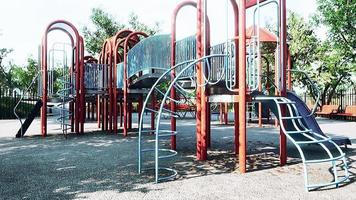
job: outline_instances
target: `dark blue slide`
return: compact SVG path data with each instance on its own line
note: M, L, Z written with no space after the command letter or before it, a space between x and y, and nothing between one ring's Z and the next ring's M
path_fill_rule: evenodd
M287 98L292 101L296 102L296 104L295 104L299 113L303 118L304 125L311 129L315 132L322 135L325 135L318 124L316 120L314 115L308 116L311 112L309 108L307 106L295 93L291 92L287 92ZM349 138L341 136L337 136L339 137L331 137L334 142L338 145L351 145L351 142Z

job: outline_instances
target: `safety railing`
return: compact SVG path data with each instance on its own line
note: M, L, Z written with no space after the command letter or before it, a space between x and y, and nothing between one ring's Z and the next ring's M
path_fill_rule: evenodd
M93 63L85 63L84 68L84 81L85 89L88 90L94 90L101 91L106 89L107 87L107 69L106 65Z

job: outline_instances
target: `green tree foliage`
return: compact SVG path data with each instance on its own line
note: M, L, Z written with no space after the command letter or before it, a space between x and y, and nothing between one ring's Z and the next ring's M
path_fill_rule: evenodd
M5 59L9 53L10 54L13 50L11 49L4 48L0 48L0 86L4 87L8 87L11 82L11 73L9 73L10 69L8 69L8 67L3 64L4 57Z
M314 17L314 21L318 24L322 24L327 28L328 32L328 38L333 48L335 48L343 54L343 58L352 62L355 62L356 54L356 24L355 26L356 18L356 1L352 0L317 0L318 11Z
M294 67L306 71L309 76L314 80L315 80L322 92L322 104L329 104L334 94L341 85L352 85L352 76L355 71L355 63L354 58L355 54L352 46L356 44L350 44L346 42L353 39L347 34L342 35L336 32L333 32L333 25L327 23L323 24L330 30L327 38L324 42L317 38L315 31L316 27L315 26L325 21L324 16L320 13L324 13L324 1L319 1L318 0L319 8L318 15L315 15L313 21L307 22L300 16L292 12L289 12L288 23L288 35L287 33L289 47L291 54ZM302 77L295 74L293 78L299 86L302 81ZM344 44L338 41L343 37L347 38ZM327 17L331 18L332 13L329 13ZM344 24L344 22L338 22L339 24ZM330 3L333 0L325 1ZM337 11L335 15L339 15ZM337 2L336 0L332 2ZM337 20L342 21L342 19Z
M12 81L11 86L13 88L19 88L20 90L24 90L28 88L30 85L32 81L36 76L38 72L38 64L36 60L31 57L29 57L27 61L27 64L24 66L11 65L10 67L11 81ZM37 89L37 81L35 81L31 91L36 91Z
M350 0L317 0L317 5L318 7L316 15L314 17L314 21L316 25L324 25L328 31L327 40L323 42L323 44L318 46L319 63L317 70L322 78L323 90L323 103L329 104L333 95L334 95L338 88L342 89L346 86L355 86L356 84L352 79L352 76L356 77L356 28L355 24L356 20L356 1ZM328 97L326 100L326 94Z
M316 60L315 56L317 49L318 44L320 41L318 40L314 29L310 23L305 22L303 18L297 14L293 12L289 11L288 14L287 37L287 41L289 45L289 48L293 64L305 68L310 68L311 64Z
M91 22L94 26L93 30L86 26L83 27L83 30L85 41L86 50L93 55L97 55L100 53L104 40L114 35L118 31L122 29L126 28L137 31L141 31L145 32L151 36L159 31L159 27L157 23L154 27L150 27L139 21L138 16L132 12L129 16L128 23L126 24L121 23L115 20L113 16L99 8L94 8L90 17Z

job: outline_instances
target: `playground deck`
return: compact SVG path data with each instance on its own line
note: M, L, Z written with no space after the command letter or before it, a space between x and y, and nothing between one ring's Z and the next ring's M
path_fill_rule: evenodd
M337 133L350 138L354 145L350 146L347 150L343 149L347 155L350 167L351 181L338 189L326 189L316 192L306 192L303 186L303 168L297 151L293 145L288 145L289 160L287 165L283 167L278 167L279 130L272 127L259 128L252 124L248 124L248 173L240 174L237 169L236 160L233 154L233 126L219 125L217 121L212 123L212 147L209 151L208 161L195 161L195 119L177 120L179 133L177 140L179 154L171 162L178 171L178 180L154 185L152 173L148 173L143 176L137 174L137 134L131 134L127 137L100 132L90 133L90 127L97 130L95 122L86 124L88 130L86 134L81 137L71 133L66 140L62 135L55 134L59 125L49 120L48 131L49 137L41 139L39 131L40 121L36 119L24 139L16 139L12 136L19 122L15 120L0 120L0 175L0 199L148 199L351 199L356 187L355 181L356 139L356 122L336 121L325 119L317 119L322 129L332 137ZM321 164L314 167L311 171L311 180L330 179L329 166ZM163 122L164 126L169 124L168 120Z

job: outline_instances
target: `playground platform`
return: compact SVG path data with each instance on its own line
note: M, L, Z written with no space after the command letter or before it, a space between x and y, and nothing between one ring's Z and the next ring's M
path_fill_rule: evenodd
M348 136L354 144L343 150L347 154L350 170L350 182L337 188L333 187L307 193L303 185L303 167L297 151L292 144L288 144L288 164L283 167L279 167L278 149L279 145L279 130L269 125L263 128L258 128L256 124L247 124L248 150L247 169L248 173L244 174L239 173L236 157L233 153L233 126L221 125L216 120L212 122L212 145L208 152L208 161L196 161L195 153L195 119L177 120L179 135L177 139L177 147L179 154L170 162L178 172L177 180L154 185L154 176L150 173L137 175L137 135L129 133L128 137L101 132L90 132L90 129L97 130L95 121L86 123L87 132L83 135L70 134L66 140L55 122L48 121L48 137L42 140L39 132L40 120L36 118L25 137L21 139L15 139L13 134L18 127L18 120L0 120L0 199L215 199L343 199L352 199L356 190L355 178L356 170L355 164L356 160L356 122L340 121L318 118L321 128L330 136ZM320 164L311 169L310 177L316 181L323 179L329 180L333 177L330 172L330 166ZM163 120L163 126L169 126L169 120ZM132 126L137 128L137 123ZM132 116L137 117L137 113Z

